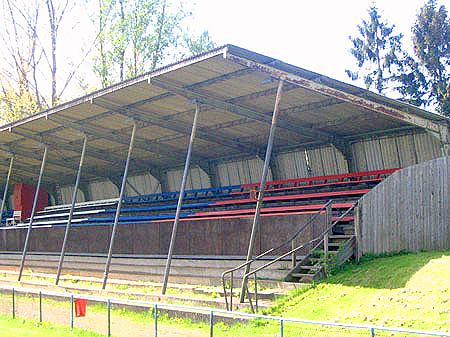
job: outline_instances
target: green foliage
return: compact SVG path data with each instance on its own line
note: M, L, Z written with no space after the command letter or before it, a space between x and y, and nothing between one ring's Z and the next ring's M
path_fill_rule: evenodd
M427 80L421 69L420 64L412 57L405 54L403 59L399 63L399 71L395 76L397 84L394 89L400 93L402 101L418 106L424 106L428 105L428 99L429 85Z
M393 89L401 95L400 99L413 105L422 106L436 105L440 113L450 116L450 74L449 70L450 62L450 23L445 6L438 7L436 0L430 0L421 8L412 27L414 52L414 57L408 54L402 47L402 34L394 34L394 26L383 21L378 9L373 6L368 9L369 18L358 25L358 36L350 37L353 47L349 50L356 60L358 69L356 71L346 70L347 75L353 80L357 80L362 76L367 88L374 88L377 92L382 93L387 89Z
M25 85L19 83L17 88L14 90L4 85L1 86L0 97L0 121L8 122L12 122L21 118L31 115L39 111L39 106L35 97L23 86Z
M363 20L361 24L357 26L359 35L355 37L349 36L353 46L350 51L356 60L358 69L356 71L346 70L347 75L353 80L357 80L362 76L365 84L368 89L375 88L378 93L382 93L386 88L390 80L395 69L398 65L402 54L401 42L403 34L394 34L394 25L389 25L387 22L383 21L381 16L377 7L371 6L368 11L369 16L368 20Z
M450 22L445 6L438 7L436 0L429 0L420 10L412 27L414 51L420 64L423 68L426 74L430 90L431 101L437 103L439 111L443 114L450 115L450 73L449 69L450 63Z
M101 80L103 88L115 82L124 80L155 68L164 60L168 53L168 48L175 47L180 35L180 23L187 16L180 3L170 7L165 0L99 0L98 7L98 17L99 33L98 54L95 58L93 68L94 72Z
M103 88L115 82L134 77L145 72L153 70L170 59L174 60L181 56L186 57L214 47L214 43L207 31L196 37L192 37L182 31L181 23L191 14L185 10L181 1L154 0L98 0L98 26L99 32L97 48L97 54L94 60L93 71L101 81Z
M211 36L210 36L208 31L205 31L198 36L191 36L186 33L183 37L183 43L185 48L185 52L181 56L182 58L203 53L216 47L216 45Z

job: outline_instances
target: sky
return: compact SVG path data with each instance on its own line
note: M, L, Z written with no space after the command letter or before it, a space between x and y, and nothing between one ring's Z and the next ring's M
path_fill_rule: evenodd
M345 82L351 82L345 73L345 69L354 68L355 61L349 52L351 45L348 35L356 35L356 28L363 18L367 17L367 10L371 4L375 3L382 12L383 17L391 24L395 24L398 33L402 32L405 36L404 41L406 47L411 49L411 37L410 30L419 9L424 4L425 0L379 0L375 1L361 0L314 0L310 1L298 0L224 0L196 0L193 9L193 20L191 24L194 29L207 29L215 40L220 44L231 43L281 60L306 69L314 71ZM450 9L450 0L438 2Z
M411 29L417 13L426 0L272 0L180 0L185 2L185 8L192 11L192 16L182 24L190 33L199 34L207 29L217 45L230 43L336 79L363 87L363 82L351 82L345 72L346 68L355 70L355 61L349 52L351 45L349 35L357 35L357 26L367 15L367 10L371 4L376 4L385 20L396 26L396 32L405 34L403 42L406 49L411 51ZM77 0L72 2L73 8L62 25L58 43L58 65L61 84L67 77L69 72L84 58L87 51L92 47L97 27L93 18L96 10L96 1ZM63 101L80 96L97 88L100 84L92 72L93 52L81 67L63 96ZM439 4L443 4L450 10L450 0L438 0ZM40 89L50 91L50 81L47 86ZM27 5L29 0L16 0Z

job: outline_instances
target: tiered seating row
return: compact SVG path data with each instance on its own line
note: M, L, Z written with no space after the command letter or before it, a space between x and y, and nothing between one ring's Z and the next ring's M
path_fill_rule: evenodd
M374 171L306 178L272 181L268 182L265 190L263 215L275 215L310 212L316 212L330 199L337 200L332 209L349 208L353 201L358 199L395 170L392 170ZM186 220L209 219L220 217L245 217L254 214L254 207L247 206L256 204L255 188L259 185L255 183L214 188L191 190L185 192L185 203L183 204L181 218ZM124 206L121 211L120 224L148 223L158 221L166 221L175 217L176 202L180 192L171 192L124 198ZM111 216L116 210L117 198L103 202L78 204L74 213L73 226L102 225L110 225L115 219ZM36 215L34 226L57 227L66 225L69 207L64 205L59 207L50 207ZM16 227L27 226L23 224Z

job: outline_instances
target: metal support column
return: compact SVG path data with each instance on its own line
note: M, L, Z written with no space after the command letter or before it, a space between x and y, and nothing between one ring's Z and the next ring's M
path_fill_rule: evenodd
M73 215L77 197L79 184L81 177L81 173L84 161L87 143L87 137L85 136L84 138L81 155L76 180L72 197L72 202L69 214L68 221L66 225L65 234L60 255L58 267L55 284L58 285L60 278L61 273L65 255L66 247L72 223Z
M126 184L128 173L130 161L134 143L137 125L134 122L133 126L128 152L126 163L123 176L117 207L111 236L108 254L104 274L102 289L106 288L107 281L109 273L112 255L113 247L121 210Z
M284 80L280 79L278 86L270 131L267 146L265 157L264 166L260 183L256 207L248 249L247 258L247 262L252 259L254 247L257 231L259 227L260 212L262 207L267 178L269 170L273 146L280 108L280 103L283 90ZM247 287L247 282L245 278L243 278L243 279L240 297L241 304L244 300L246 287ZM244 275L250 271L250 263L246 267Z
M176 213L171 238L165 270L162 291L163 296L167 289L168 278L169 276L174 247L177 231L179 221L182 207L186 183L189 170L191 156L192 150L197 128L198 117L200 109L200 104L197 102L190 138L186 159L185 164L179 195Z
M46 163L48 150L47 146L45 146L44 152L42 160L38 182L36 188L35 194L32 211L30 217L28 228L22 255L20 267L19 272L18 281L20 281L22 276L25 261L27 252L28 251L29 241L33 223L39 197L40 188L43 176Z
M5 185L5 189L3 195L3 197L0 209L0 225L2 222L3 212L5 208L7 196L8 189L13 167L14 160L14 156L12 156L10 160L10 163L7 178Z

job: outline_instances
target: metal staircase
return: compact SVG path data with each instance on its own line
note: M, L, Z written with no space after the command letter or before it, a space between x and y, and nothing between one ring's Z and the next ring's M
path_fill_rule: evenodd
M329 227L329 231L323 234L322 238L317 241L315 245L304 258L300 260L292 270L288 274L285 279L287 281L305 283L310 283L321 279L326 276L330 268L334 268L340 266L348 260L354 255L354 251L356 247L356 241L353 212L356 205L356 202L352 207L347 210L340 216L332 219L332 223Z
M287 240L280 245L269 250L240 265L226 271L222 275L222 283L227 310L233 310L234 285L236 287L235 275L248 266L252 267L253 262L272 256L270 260L245 274L242 280L242 287L239 294L241 304L247 299L253 312L258 311L258 275L273 264L291 258L291 266L283 280L290 282L308 283L317 281L326 276L330 269L341 265L354 256L356 245L356 240L353 215L357 202L340 214L333 214L332 200L330 200ZM313 221L320 214L325 214L327 219L325 229L316 237L305 243L297 244L296 241L300 235L313 226ZM273 254L286 246L290 247L289 251L273 258ZM249 290L248 282L252 279L254 291ZM307 253L300 257L296 254Z

